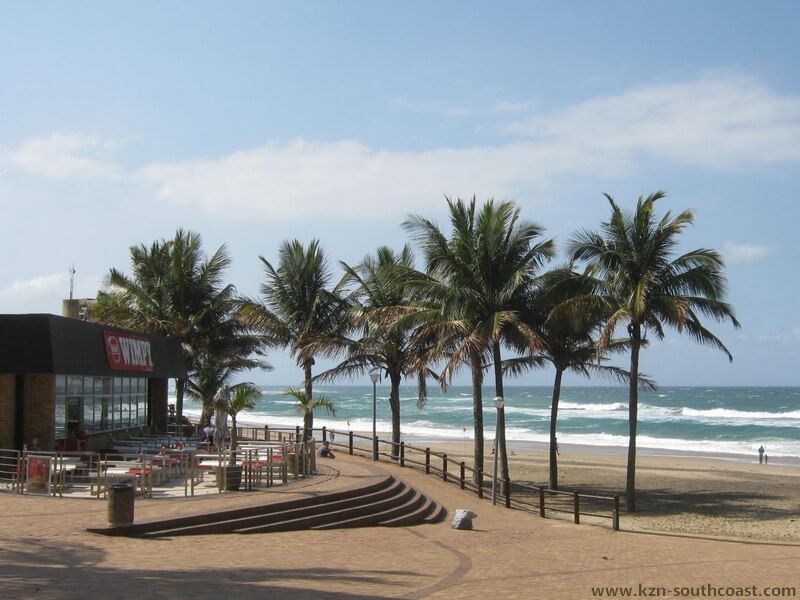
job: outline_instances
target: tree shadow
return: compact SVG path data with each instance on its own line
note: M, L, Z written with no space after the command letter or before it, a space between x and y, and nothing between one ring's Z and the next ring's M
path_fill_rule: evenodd
M88 545L64 542L54 547L52 541L43 542L31 539L5 539L0 550L0 598L63 598L110 597L123 600L146 597L152 599L235 597L239 600L288 597L302 600L312 598L343 600L350 599L385 598L389 596L323 590L333 582L361 586L366 585L397 586L400 593L413 591L407 582L400 581L402 577L427 578L431 576L413 571L393 570L343 569L309 566L291 569L264 568L192 568L191 557L171 557L173 567L183 560L186 568L154 569L119 569L102 565L106 551ZM314 589L271 583L278 580L316 581L321 583ZM224 554L224 546L220 546L219 552Z

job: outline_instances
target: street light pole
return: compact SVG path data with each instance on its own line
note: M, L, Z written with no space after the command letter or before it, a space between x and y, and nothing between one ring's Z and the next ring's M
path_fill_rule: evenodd
M376 430L376 385L380 378L380 370L375 369L368 373L373 384L373 426L372 430L373 436L372 457L373 461L378 461L378 442Z
M493 480L491 501L492 505L496 505L497 495L497 480L498 456L500 451L499 442L500 421L499 416L499 411L504 407L504 400L502 397L498 396L494 398L494 403L497 410L496 421L496 427L494 443L494 457Z

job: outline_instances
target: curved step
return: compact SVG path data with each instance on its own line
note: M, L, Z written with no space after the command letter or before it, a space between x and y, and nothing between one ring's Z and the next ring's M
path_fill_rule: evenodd
M183 517L179 517L118 527L88 528L87 531L107 535L137 536L152 535L162 535L167 531L174 531L226 521L234 520L256 515L270 514L293 509L316 505L321 501L332 502L353 498L376 492L397 485L398 481L391 474L375 482L362 486L316 495L274 502L238 509L232 509Z
M347 528L382 525L385 520L389 520L415 513L425 502L425 497L412 488L409 488L409 494L405 494L403 498L403 502L379 511L372 511L366 514L361 514L348 519L331 521L327 522L322 525L314 527L316 529L328 529Z
M377 500L357 498L353 500L345 507L327 511L323 505L317 513L296 518L290 518L280 521L253 527L235 529L235 531L242 534L263 533L274 531L286 531L316 528L325 528L329 524L335 524L334 527L344 527L340 523L362 520L365 524L374 520L374 516L406 502L416 494L415 490L400 482L393 495Z
M390 484L377 490L364 490L365 494L349 495L344 498L332 498L328 496L317 496L312 504L305 503L301 506L294 506L290 503L284 503L276 510L268 510L258 514L215 520L204 524L161 530L156 534L160 536L195 535L221 533L243 533L263 531L282 531L307 527L282 527L286 523L295 523L301 526L304 520L315 520L327 514L353 506L361 506L366 503L377 502L394 497L406 485L402 482L393 478L385 480Z
M408 526L442 521L448 515L445 508L390 474L366 485L351 488L248 507L119 527L98 528L88 530L100 534L151 537L229 533L248 534L310 529L328 529L373 526Z

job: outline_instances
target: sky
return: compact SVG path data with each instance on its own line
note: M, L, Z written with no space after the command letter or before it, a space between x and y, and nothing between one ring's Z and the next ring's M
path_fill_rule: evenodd
M227 277L243 295L256 295L265 275L259 256L275 262L281 241L319 239L337 279L340 260L353 265L384 244L398 249L408 241L400 224L412 214L432 219L448 232L446 198L514 200L523 219L542 224L562 249L576 229L597 229L610 212L605 192L630 209L639 197L663 189L669 195L658 203L659 213L695 210L695 224L683 234L681 250L713 247L725 256L729 301L743 327L707 322L731 351L735 360L673 331L643 352L640 368L663 386L799 385L800 329L797 226L800 221L800 36L800 2L776 0L761 3L733 0L567 2L461 1L144 2L0 2L0 251L0 313L60 313L74 265L73 297L95 297L111 267L130 273L130 247L172 237L179 227L200 233L208 255L224 244L234 260ZM262 384L297 385L303 373L285 352L270 351L273 372L254 372L246 378ZM507 383L518 385L552 385L553 373L544 370ZM567 376L565 385L605 384Z

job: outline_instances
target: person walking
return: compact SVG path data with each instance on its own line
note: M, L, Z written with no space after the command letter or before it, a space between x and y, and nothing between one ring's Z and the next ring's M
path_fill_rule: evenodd
M763 445L761 445L758 450L759 460L759 464L761 464L764 462L765 452Z

